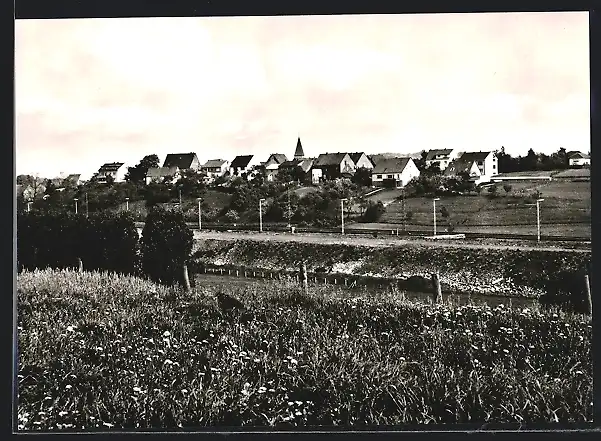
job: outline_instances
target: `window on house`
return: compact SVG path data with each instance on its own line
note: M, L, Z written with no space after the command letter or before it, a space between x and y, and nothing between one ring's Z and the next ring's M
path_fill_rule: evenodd
M382 179L382 175L377 175L377 179Z
M387 175L388 180L389 179L392 179L393 177L393 175L389 175L391 174Z

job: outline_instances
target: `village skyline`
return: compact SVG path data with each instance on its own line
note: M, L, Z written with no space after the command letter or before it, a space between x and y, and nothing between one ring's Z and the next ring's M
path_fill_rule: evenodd
M337 16L50 20L17 21L15 55L16 117L16 173L56 176L61 172L91 175L103 162L120 161L134 166L144 155L195 152L201 162L249 154L267 158L271 153L282 153L291 158L298 136L308 157L337 152L393 153L407 155L444 147L469 151L495 151L503 146L511 155L525 155L529 149L548 154L562 147L570 151L590 152L590 103L587 13L510 13L506 14L453 14L386 16Z

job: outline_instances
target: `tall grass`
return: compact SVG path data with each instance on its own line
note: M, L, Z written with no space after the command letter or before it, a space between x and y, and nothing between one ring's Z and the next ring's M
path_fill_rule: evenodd
M195 293L187 294L139 279L108 274L45 270L18 275L18 423L20 429L191 428L205 426L285 426L350 425L357 426L420 423L591 421L592 413L591 320L582 316L538 310L518 310L501 307L412 304L399 299L399 294L354 295L324 287L304 296L295 286L278 282L230 290L248 306L247 311L224 314L217 309L212 287L199 280Z

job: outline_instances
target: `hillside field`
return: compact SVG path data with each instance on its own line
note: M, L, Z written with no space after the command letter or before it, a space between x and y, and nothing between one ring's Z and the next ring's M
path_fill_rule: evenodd
M506 193L502 185L498 185L498 197L490 198L484 189L481 195L451 196L443 196L436 202L437 212L437 224L443 228L452 223L458 231L492 231L482 227L505 227L501 230L510 232L516 227L525 226L531 228L530 234L535 234L536 220L536 206L530 201L526 201L524 197L538 190L544 200L540 205L540 214L541 224L547 232L550 228L568 232L572 225L578 231L590 232L591 216L591 189L590 182L574 182L566 180L555 180L540 182L511 182L511 191ZM405 199L405 213L411 212L412 216L407 225L433 226L433 203L431 198L418 197ZM402 201L395 200L386 207L386 211L378 223L402 225ZM385 196L392 199L396 193L400 196L401 190L390 190ZM444 206L447 210L450 216L446 219L440 214Z
M245 427L284 427L349 426L356 428L383 425L479 423L567 423L592 421L593 399L592 331L590 317L549 310L468 305L409 303L396 294L360 293L353 295L326 286L304 294L297 287L281 282L222 289L240 299L248 308L243 312L222 313L215 303L215 287L200 280L191 294L136 278L109 274L46 270L20 273L17 278L18 394L17 422L19 431L178 429Z

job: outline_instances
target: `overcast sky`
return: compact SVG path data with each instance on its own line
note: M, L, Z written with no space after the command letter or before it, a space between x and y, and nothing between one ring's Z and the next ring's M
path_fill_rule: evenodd
M257 154L264 161L271 152L292 156L299 135L307 156L340 151L390 152L409 153L432 148L459 148L463 150L493 150L504 146L510 154L524 154L529 148L549 154L562 146L569 150L590 151L590 103L588 13L553 13L317 16L281 17L25 20L16 22L15 60L16 114L16 172L55 176L61 172L91 174L105 162L119 161L134 165L146 154L156 153L162 161L167 153L196 152L202 162L215 158L232 159L238 154Z

